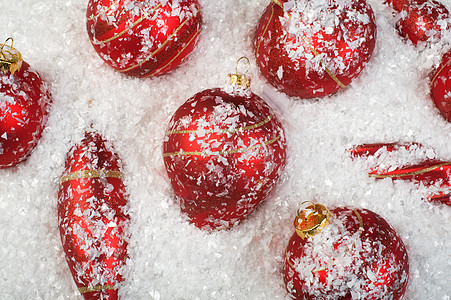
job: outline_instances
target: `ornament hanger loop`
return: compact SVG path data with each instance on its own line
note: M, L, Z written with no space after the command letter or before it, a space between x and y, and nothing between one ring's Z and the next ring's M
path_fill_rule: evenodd
M250 68L250 62L248 58L244 56L240 58L239 58L236 64L236 67L235 74L229 74L228 77L231 85L235 87L248 88L250 87L251 80L246 75ZM245 60L247 63L246 69L242 72L238 72L238 68L241 60Z
M0 49L0 54L1 54L3 58L4 56L4 55L3 51L5 46L7 46L11 49L13 49L13 47L14 41L12 37L8 37L10 38L7 38L5 42L2 45ZM7 45L8 41L11 41L11 45ZM7 51L8 53L11 51Z
M241 57L237 60L236 67L236 74L247 74L248 70L249 72L250 66L250 61L247 57L243 56ZM243 61L241 60L246 60L246 70L243 72L238 72L238 68L240 61Z

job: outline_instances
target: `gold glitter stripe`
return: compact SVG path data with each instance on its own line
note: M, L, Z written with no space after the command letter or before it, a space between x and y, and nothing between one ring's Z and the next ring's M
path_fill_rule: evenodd
M122 178L124 177L122 172L118 171L104 170L84 170L80 171L77 171L69 173L61 177L61 183L68 182L66 181L81 179L98 178L102 177L111 178Z
M195 12L192 17L184 21L165 41L161 46L149 55L149 56L133 66L131 66L125 69L119 70L119 72L126 72L136 68L147 62L150 59L157 53L162 50L171 39L171 38L177 34L186 23L196 16L199 12L199 10Z
M121 0L117 0L117 1L111 4L111 6L110 6L106 9L102 11L100 11L97 15L93 15L86 19L90 21L94 19L95 18L99 17L102 13L106 14L114 5L118 4Z
M227 129L213 129L203 131L206 133L214 132L215 133L233 133L238 132L245 131L258 128L264 125L270 121L274 116L272 113L269 117L262 121L258 123L251 125L231 130ZM167 130L166 135L179 134L186 134L198 132L201 131L198 129L196 130L186 130L168 131Z
M438 76L439 76L443 69L451 63L451 59L449 59L440 69L435 75L432 80L431 82L431 86L432 85Z
M275 142L279 139L280 139L281 135L278 135L277 137L271 140L266 142L262 145L263 144L259 144L244 148L235 149L227 151L221 151L209 153L205 152L188 152L180 151L165 153L164 152L163 157L173 156L177 156L182 155L180 156L195 155L199 156L216 155L224 155L231 154L240 153L253 149L265 146L267 146Z
M163 66L159 68L153 72L148 75L144 76L146 77L144 78L152 76L156 73L165 68L172 63L175 59L181 55L181 54L192 42L199 34L201 31L201 27L200 27L193 36L183 48L167 63Z
M403 177L419 175L426 173L440 167L444 166L451 165L451 162L446 162L444 163L443 163L426 168L419 170L411 172L399 174L369 174L369 177L380 178L388 178Z
M115 289L115 286L113 285L105 285L101 286L79 287L78 289L81 294L98 291L107 290L111 290Z
M259 50L260 46L263 41L264 37L266 34L269 27L269 25L271 22L273 18L274 14L274 9L272 6L272 10L271 15L269 19L267 24L266 25L262 35L262 37L259 42L256 49L256 54L258 55Z
M360 214L357 210L353 210L353 211L357 217L359 221L360 224L359 229L361 231L363 231L363 220Z
M326 72L341 88L345 88L346 86L329 70L322 59L321 58L320 62ZM316 56L318 56L319 55L315 48L311 44L309 41L308 42L306 38L302 33L301 37L305 43L307 43L310 49L314 54Z
M326 72L341 88L345 88L346 87L330 70L326 65L322 59L321 58L320 62L323 68ZM314 54L316 56L320 55L319 54L310 42L306 39L305 35L302 34L301 37L304 42L308 45L310 49ZM272 0L272 2L279 6L283 9L283 6L281 2L277 0ZM290 15L287 11L287 15L291 18L291 13Z
M161 3L155 7L151 9L149 13L144 13L143 16L142 16L130 26L125 29L119 33L113 36L112 37L102 41L97 41L93 40L92 43L98 45L103 44L109 42L118 38L141 22L151 14L155 12L155 10L159 8L161 5Z

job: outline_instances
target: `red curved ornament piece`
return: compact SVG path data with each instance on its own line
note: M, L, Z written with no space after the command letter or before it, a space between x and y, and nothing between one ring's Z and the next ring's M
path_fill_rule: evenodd
M201 29L202 21L200 6L197 0L170 0L166 1L154 0L145 1L133 0L90 0L87 9L87 31L92 45L101 58L110 66L120 72L131 76L146 77L162 75L172 70L182 63L194 48L198 40Z
M174 191L180 201L181 209L197 227L208 231L229 228L238 223L253 211L268 195L275 186L286 162L286 141L283 128L278 118L267 104L259 97L252 93L245 95L231 94L219 89L210 89L199 93L186 101L174 114L170 122L163 147L164 163Z
M128 232L129 218L127 211L127 198L124 184L122 180L121 162L110 143L94 132L87 132L83 140L69 151L66 161L65 171L62 177L58 198L58 219L61 238L68 265L78 289L85 299L93 300L98 299L118 299L118 284L123 280L122 273L127 257Z
M372 167L368 174L372 177L379 179L389 178L396 179L409 180L418 184L420 183L426 186L436 186L445 191L441 191L431 194L427 198L430 202L451 205L451 195L449 191L451 188L451 162L441 161L433 159L429 159L417 164L398 167L393 169L389 167L382 169L377 166ZM394 143L376 143L374 144L366 144L358 145L348 150L352 157L365 157L372 156L383 150L389 152L400 150L398 149L414 150L424 146L418 143L408 143L404 144Z
M406 290L409 276L409 266L407 250L402 240L393 228L380 215L365 209L354 209L346 207L339 207L330 211L331 215L330 223L314 234L303 238L295 232L290 239L286 248L283 266L284 281L288 292L292 299L306 300L327 299L343 300L360 299L374 300L379 299L401 299Z
M421 183L426 186L438 185L441 188L450 190L451 186L451 162L446 162L434 160L429 160L420 164L407 166L391 171L385 171L377 170L369 172L369 176L381 179L384 178L398 179L409 180L417 183ZM440 193L428 196L428 200L434 203L442 203L447 205L451 205L451 198L450 192L446 193L438 192Z

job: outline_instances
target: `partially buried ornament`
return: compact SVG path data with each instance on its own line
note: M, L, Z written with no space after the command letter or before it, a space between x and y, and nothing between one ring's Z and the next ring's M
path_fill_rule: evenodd
M286 143L284 131L278 117L265 101L253 93L248 88L250 81L242 74L229 75L233 84L226 90L217 88L202 91L186 101L174 114L170 122L164 143L164 163L174 191L180 201L181 209L197 227L206 230L217 230L231 227L251 213L268 195L277 183L286 161Z
M451 123L451 49L443 57L441 63L436 70L433 76L431 84L431 92L433 100L436 106L447 121Z
M447 8L439 2L434 0L386 0L386 3L394 9L397 16L399 13L399 19L396 24L398 32L401 36L410 40L414 45L418 45L421 42L425 42L426 44L430 44L438 42L443 34L451 28L451 16Z
M418 143L408 143L404 144L396 143L376 143L374 144L364 144L355 146L348 150L352 157L364 157L383 158L382 161L376 163L368 172L369 176L378 179L382 179L389 178L393 180L406 180L414 182L417 186L425 187L431 190L426 198L431 203L451 205L451 162L439 160L435 155L433 149L426 150L426 148ZM418 156L415 163L410 163L404 164L390 158L388 154L393 152L399 152L398 159L402 157L408 157L413 154L415 159L415 154ZM420 157L423 151L426 157Z
M335 300L354 299L400 299L405 292L409 275L409 267L407 251L401 239L393 228L381 217L375 213L365 209L355 209L347 207L340 207L329 211L323 205L305 201L301 206L295 219L294 224L296 231L291 238L286 249L283 268L284 280L287 289L292 299L331 299Z
M332 94L345 87L361 72L370 59L375 45L376 35L376 27L374 15L370 6L363 0L311 0L307 1L293 0L273 0L263 13L257 28L255 38L255 54L261 72L274 87L290 96L305 98L321 97Z
M11 37L4 44L0 44L0 169L14 166L23 161L28 157L36 146L41 136L47 120L51 101L48 85L32 67L22 59L22 55L13 47ZM11 45L7 44L10 40Z
M61 179L58 201L58 215L60 234L67 262L78 289L85 299L117 299L119 285L123 280L122 274L127 257L128 231L129 219L125 187L122 179L121 162L110 143L102 138L100 134L93 132L87 132L83 140L71 148L67 156L65 171Z
M202 17L198 0L90 0L87 9L87 31L92 44L99 55L108 65L118 71L131 76L146 77L162 75L172 70L182 63L195 46L201 30Z

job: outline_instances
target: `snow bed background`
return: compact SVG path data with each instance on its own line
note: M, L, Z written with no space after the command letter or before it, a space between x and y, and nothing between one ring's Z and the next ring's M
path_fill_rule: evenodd
M307 200L319 201L329 207L343 205L369 209L379 214L394 226L408 248L410 261L410 281L405 299L450 299L449 274L451 270L450 207L443 205L433 205L423 200L428 191L407 181L376 180L367 176L367 163L364 159L352 160L345 150L355 144L381 142L419 142L434 150L438 159L451 160L451 123L446 122L435 107L429 95L430 73L437 66L451 39L449 34L431 48L415 47L398 36L390 9L379 0L368 0L374 11L378 30L376 48L368 65L346 90L319 100L296 100L275 92L258 70L253 51L253 35L259 19L270 0L236 0L200 1L204 21L199 43L187 61L171 73L157 78L143 79L127 77L111 69L98 57L89 41L85 25L87 0L55 1L1 0L2 14L0 41L13 37L15 46L27 61L51 86L53 100L48 123L41 140L29 159L16 167L0 171L0 299L81 299L64 258L57 223L57 191L67 152L74 143L80 141L85 130L91 125L113 143L124 164L132 225L126 279L120 290L123 299L283 299L287 297L281 273L284 250L294 230L292 223L299 204ZM288 162L277 189L245 221L231 230L207 234L187 222L174 198L163 164L162 145L167 124L175 110L190 97L203 90L223 86L228 73L234 72L237 58L245 55L251 60L252 92L276 103L286 129L288 140ZM416 158L406 156L399 159L406 164ZM451 0L442 0L443 4L450 10Z

